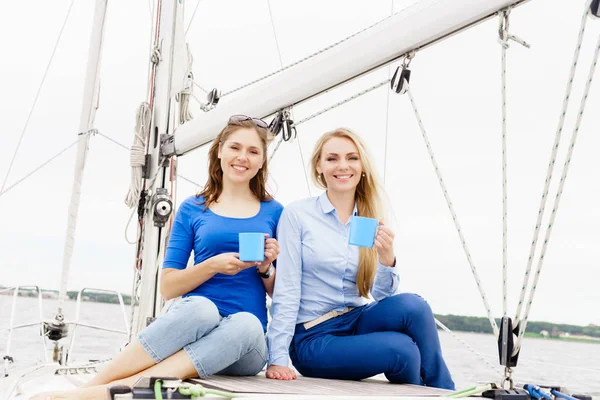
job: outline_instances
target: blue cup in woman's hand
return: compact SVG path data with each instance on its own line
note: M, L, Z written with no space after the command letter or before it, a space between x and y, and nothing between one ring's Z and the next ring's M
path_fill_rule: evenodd
M352 216L350 224L350 233L348 243L352 245L370 248L374 247L374 242L379 224L376 219L357 216Z
M265 233L245 232L243 233L239 233L239 259L245 262L264 261L265 243Z

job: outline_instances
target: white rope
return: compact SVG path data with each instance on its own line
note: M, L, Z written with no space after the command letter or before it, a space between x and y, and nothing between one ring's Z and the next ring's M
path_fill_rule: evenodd
M63 154L78 143L79 139L77 139L54 156L49 159L33 170L18 180L13 184L5 189L4 191L0 192L0 197L2 196L20 184L40 170L52 161L57 158Z
M145 163L145 157L146 145L145 141L146 133L150 126L151 112L148 103L143 102L138 109L136 117L136 125L134 135L134 141L131 148L130 164L132 168L131 177L131 186L125 199L125 203L129 208L133 208L138 205L139 199L143 184L142 170Z
M192 67L193 61L193 57L188 44L186 44L187 53L188 57L188 69L186 73L186 86L177 94L176 99L180 102L179 117L179 121L181 125L193 119L193 116L189 107L190 96L192 96L198 101L193 94L193 71Z
M385 188L387 174L387 158L388 140L389 122L389 118L390 98L391 90L387 90L386 107L386 125L384 145L384 152L383 175L383 183ZM394 8L395 4L395 0L391 0L391 6L390 15L393 15ZM390 80L391 69L392 65L390 64L388 67L388 71L387 75Z
M280 46L274 22L274 20L270 2L270 0L267 0L267 5L272 29L278 54L278 58L280 63L280 70L284 69ZM299 137L292 137L291 140L295 140L297 144L303 168L305 179L306 186L310 197L312 196L311 185L308 176L307 167L305 163L304 157L301 144ZM293 114L293 110L291 107L289 111L293 121L294 118ZM280 143L279 142L275 150L279 147ZM275 153L270 157L272 158Z
M200 3L201 3L202 0L198 0L196 7L195 7L185 32L186 37L187 35L187 34L192 24L197 11Z
M123 144L106 135L102 134L101 132L97 132L97 135L101 136L113 143L121 147L126 150L130 150L130 148ZM176 174L178 178L186 181L198 187L201 187L201 185L188 178L183 175L179 174Z
M530 273L539 235L539 229L541 226L554 167L555 162L567 111L571 93L573 80L575 75L589 11L591 0L587 0L585 7L585 11L582 18L577 42L575 49L569 77L567 81L566 92L563 101L562 111L559 118L558 125L547 171L547 174L533 235L532 243L523 280L522 287L515 317L514 326L520 326L522 307L524 303L527 288L530 278ZM519 350L516 346L515 352Z
M310 182L308 177L307 166L304 158L302 149L299 138L297 138L298 147L304 174L307 188L309 195L309 197L312 197L312 194Z
M43 86L57 49L59 43L65 28L75 0L72 0L69 7L62 26L56 41L52 52L42 78L35 97L29 112L27 119L23 128L15 150L10 163L2 185L0 188L0 193L3 193L9 176L14 164L17 154L19 150L25 133L40 95Z
M500 29L501 51L501 99L502 131L501 135L502 139L502 196L503 212L502 257L502 267L503 295L502 302L503 316L507 315L508 278L507 265L507 233L508 229L507 212L507 184L506 133L507 129L506 122L506 51L508 47L507 39L508 21L508 17L509 11L503 11L500 15Z
M64 245L63 258L57 308L57 318L62 317L62 306L67 297L67 288L72 256L75 244L75 236L78 212L81 199L81 195L85 162L89 145L90 137L97 132L95 128L78 134L78 147L71 196L68 212L68 224L66 237Z
M296 127L331 110L336 108L347 103L380 87L389 83L390 79L386 79L386 80L379 83L358 93L317 112L310 115L294 124ZM310 186L308 180L308 174L306 170L306 166L304 163L304 159L301 147L299 147L301 159L308 188L310 195L311 191ZM281 137L269 159L269 163L272 160L283 141Z
M296 127L314 118L332 110L347 103L368 93L389 83L391 79L387 79L380 82L364 90L359 92L354 95L347 98L330 106L308 116L294 124Z
M274 157L276 153L283 141L283 137L281 137L277 143L276 146L273 151L271 155L268 160L268 163L272 162L271 161Z
M193 80L193 84L199 88L204 92L207 94L210 93L196 82L194 81Z
M153 0L149 0L147 1L149 14L150 20L151 25L152 25L153 13Z
M238 91L262 81L268 78L293 67L302 63L337 46L362 33L373 28L378 25L386 21L397 14L393 14L343 39L314 53L311 54L287 66L273 72L260 78L243 85L239 87L229 91L222 94L222 98L223 97Z
M494 332L495 336L498 336L499 330L490 308L487 298L484 291L476 268L470 254L453 206L448 194L445 184L443 180L425 129L409 86L408 85L407 92L416 117L429 154L449 209L460 239L462 245L469 263L486 310L488 318Z
M460 338L455 334L441 322L435 317L435 321L438 326L446 332L448 333L455 339L478 357L493 369L496 373L502 373L502 371L497 365L493 364L482 354L476 350Z
M507 133L506 80L506 57L510 39L528 48L531 46L516 36L509 33L509 16L511 11L511 7L508 8L499 13L499 36L498 40L501 45L501 91L502 139L502 192L503 214L502 257L502 275L503 297L502 301L503 309L503 316L508 316L508 310L507 300L508 294L508 253L507 248L508 238L508 226L507 207L508 203L507 194L507 150L506 137Z
M565 161L563 166L563 170L557 191L553 207L543 243L539 259L532 286L526 306L526 310L519 328L519 334L515 346L515 351L519 350L526 328L529 314L543 265L544 258L550 238L562 194L567 177L572 155L580 127L591 85L600 53L600 37L599 35L593 57L593 61L589 71L588 76L577 116L576 122L572 134ZM589 11L589 6L585 9Z

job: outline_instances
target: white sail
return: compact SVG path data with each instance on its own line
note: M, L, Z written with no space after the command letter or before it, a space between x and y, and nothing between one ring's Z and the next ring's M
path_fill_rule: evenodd
M229 116L235 114L243 114L259 117L265 117L370 71L400 57L410 51L421 48L484 19L509 6L519 4L524 1L506 0L424 0L398 13L367 30L315 56L284 70L245 89L221 99L218 105L213 111L196 117L194 121L184 124L176 130L175 141L175 153L181 155L212 140L226 122ZM248 101L260 97L260 102Z
M96 0L94 20L90 43L86 76L79 128L79 136L73 184L68 216L68 224L63 256L63 263L59 295L58 313L61 314L62 304L66 297L67 285L75 239L75 233L81 195L82 183L90 136L94 125L94 120L98 104L100 72L100 64L107 0Z

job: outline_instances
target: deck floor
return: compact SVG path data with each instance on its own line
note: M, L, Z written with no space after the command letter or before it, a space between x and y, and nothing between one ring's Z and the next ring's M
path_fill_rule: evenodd
M265 379L264 372L256 376L250 377L216 376L211 376L206 378L191 380L206 387L235 393L258 394L303 395L352 396L394 396L425 397L440 396L452 392L441 389L414 385L394 384L376 379L369 379L358 381L330 380L298 376L296 380L284 381Z

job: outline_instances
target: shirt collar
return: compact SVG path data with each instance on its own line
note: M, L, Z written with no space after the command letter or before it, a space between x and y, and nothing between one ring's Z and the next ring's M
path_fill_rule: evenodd
M326 191L319 196L319 202L323 212L326 214L330 213L336 210L335 209L335 208L329 199ZM355 202L353 211L353 215L358 215L356 202Z

